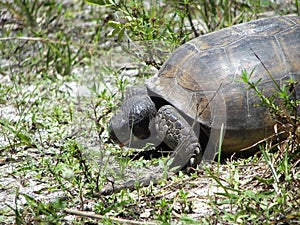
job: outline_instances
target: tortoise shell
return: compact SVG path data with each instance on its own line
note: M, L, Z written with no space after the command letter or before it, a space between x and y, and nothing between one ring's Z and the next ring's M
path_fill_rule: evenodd
M164 64L157 75L145 82L150 96L159 96L175 107L184 115L192 119L196 118L198 122L210 132L209 136L217 141L223 123L225 135L222 144L222 150L226 153L231 153L250 146L271 134L274 121L266 108L261 106L261 101L252 89L246 84L241 81L241 74L244 69L251 75L251 82L258 82L258 88L267 96L271 96L278 90L274 80L281 87L287 84L290 79L300 81L300 16L287 16L262 19L234 26L201 36L186 43L177 49ZM299 98L299 85L296 85L297 100Z

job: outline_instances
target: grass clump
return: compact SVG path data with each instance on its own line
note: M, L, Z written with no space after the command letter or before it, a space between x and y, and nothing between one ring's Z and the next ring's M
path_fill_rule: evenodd
M273 224L295 224L299 219L299 155L300 151L299 146L299 135L297 131L299 128L299 120L298 113L299 100L295 98L295 89L296 81L290 80L287 85L281 87L273 80L278 90L272 96L268 96L259 88L260 80L256 82L251 81L251 76L253 72L249 74L245 71L243 71L241 78L260 98L264 106L270 111L273 118L277 121L274 132L284 134L284 138L278 143L270 141L260 147L261 156L250 163L230 162L228 179L221 179L215 171L215 169L205 169L208 173L218 184L222 191L216 194L217 198L210 204L216 213L215 219L226 223L243 224L258 224L262 223ZM249 166L249 168L242 168L245 166Z

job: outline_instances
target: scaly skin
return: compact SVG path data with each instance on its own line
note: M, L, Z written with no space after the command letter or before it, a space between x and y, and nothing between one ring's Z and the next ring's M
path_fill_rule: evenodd
M121 108L120 112L113 116L110 123L110 135L114 142L118 142L122 145L129 145L132 147L139 147L148 143L151 143L157 145L163 142L174 150L167 163L169 167L170 172L175 173L190 166L194 167L201 162L203 152L199 143L198 138L190 125L172 105L164 105L156 111L157 106L154 103L149 96L145 95L142 88L140 93L138 90L129 89L127 96L128 96ZM102 190L103 194L106 194L124 189L133 188L137 182L143 186L149 185L152 182L156 182L162 178L163 170L157 166L152 173L147 174L139 180L130 180L121 185L108 188Z

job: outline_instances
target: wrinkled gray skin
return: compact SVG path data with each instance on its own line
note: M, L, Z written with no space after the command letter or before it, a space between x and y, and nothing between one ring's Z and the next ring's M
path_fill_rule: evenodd
M120 144L132 147L139 148L144 146L148 143L152 143L156 146L163 142L175 151L171 155L168 164L170 171L169 175L177 172L183 168L194 167L201 162L202 154L203 153L197 137L192 127L182 116L177 109L170 105L164 105L160 107L152 101L152 100L147 94L146 87L134 87L127 89L125 100L118 113L111 118L109 129L111 139ZM140 186L148 186L150 182L154 183L163 178L163 174L162 169L157 166L153 171L145 173L143 177L138 180L129 180L122 184L102 189L102 194L108 194L119 191L122 189L133 189L138 182Z
M170 105L164 105L159 101L155 103L150 97L147 92L146 86L141 87L132 87L127 89L126 92L125 100L118 113L111 118L109 129L111 139L120 144L129 146L135 148L140 148L149 143L153 144L157 146L163 142L169 146L172 149L180 148L180 151L175 151L171 156L172 162L169 167L175 169L172 171L178 171L184 167L189 166L194 167L201 162L202 154L202 150L198 138L190 124L184 119L177 109Z
M258 20L234 26L196 38L177 49L164 64L156 76L147 81L144 87L135 87L128 89L124 102L118 113L112 117L109 128L111 137L114 141L123 145L139 148L144 146L148 143L152 143L156 146L162 141L175 151L170 158L172 162L170 168L176 168L175 172L187 166L194 166L200 163L203 153L200 143L204 138L204 134L209 135L208 147L211 142L214 144L218 138L214 139L212 134L220 134L221 124L224 125L224 138L222 142L222 152L231 154L249 147L272 134L272 128L275 122L264 106L256 107L262 103L254 91L249 89L246 84L238 81L243 70L251 73L251 81L257 83L259 90L263 90L265 95L272 96L278 89L274 82L280 86L287 85L290 78L300 82L300 17L295 16L279 17ZM150 179L157 179L159 172L154 175L147 175L140 181L147 185ZM299 99L300 85L296 84L293 91L295 98ZM133 182L128 182L123 187L130 187ZM199 126L206 132L199 133Z

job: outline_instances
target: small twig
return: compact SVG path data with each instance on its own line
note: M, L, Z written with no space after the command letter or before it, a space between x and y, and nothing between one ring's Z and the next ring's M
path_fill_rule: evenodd
M194 123L197 121L198 117L202 115L204 111L204 110L208 109L210 104L219 92L223 84L224 83L221 83L216 91L213 95L212 97L207 103L201 110L200 112L200 108L198 103L197 105L197 114L195 118Z
M109 216L109 217L107 216L96 214L92 212L87 212L76 210L66 208L64 211L65 213L74 215L84 217L101 220L102 219L108 219L117 222L127 224L131 224L144 225L144 224L155 225L159 223L150 222L148 222L136 221L119 218Z
M242 149L239 151L246 151L253 148L258 146L260 144L268 141L273 139L274 137L278 137L278 136L286 133L286 131L280 131L279 133L273 134L257 142L252 145Z
M199 34L196 29L193 23L191 14L189 6L189 4L185 4L185 11L186 9L188 19L193 32L196 38L197 36L198 38Z
M267 67L266 66L262 60L255 51L251 48L250 49L253 53L255 56L259 61L269 76L272 80L279 92L280 90L281 92L281 89L279 85L276 81L274 77Z
M31 41L47 43L59 44L64 45L68 45L69 43L64 41L52 40L47 38L33 37L23 37L19 36L21 37L8 37L0 38L0 41L5 41L18 40ZM95 46L91 44L71 43L81 47L93 47Z

